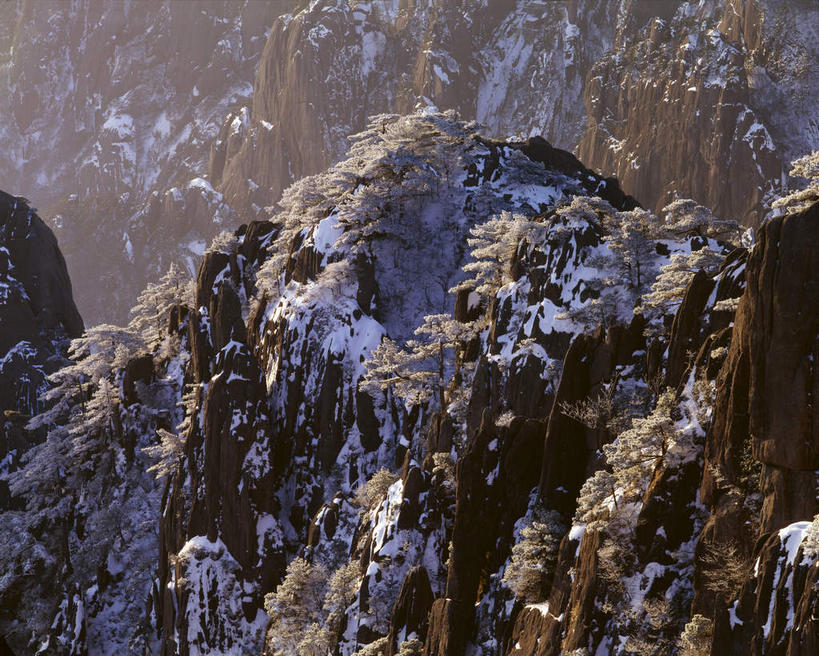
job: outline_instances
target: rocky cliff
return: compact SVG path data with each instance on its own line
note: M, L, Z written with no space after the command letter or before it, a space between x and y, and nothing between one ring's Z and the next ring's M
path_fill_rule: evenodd
M762 217L766 196L779 189L789 160L814 149L817 136L808 108L816 102L815 72L808 62L816 58L815 41L811 36L819 14L814 2L793 3L734 0L727 2L680 3L676 13L651 18L648 23L620 33L610 53L597 61L588 75L585 93L587 128L576 150L581 159L621 179L624 186L650 206L658 209L678 195L696 198L719 215L735 217L751 225Z
M290 187L268 217L213 240L191 285L172 273L144 291L129 327L97 326L72 343L69 362L50 378L45 407L26 427L45 436L7 477L16 505L1 516L12 530L3 535L0 630L11 648L46 653L224 653L445 654L680 653L810 653L816 643L814 582L817 568L816 441L811 418L815 340L815 204L779 203L754 243L692 201L678 201L657 217L623 192L616 179L601 177L541 138L497 142L453 114L427 110L406 116L378 115L351 142L341 162ZM54 303L62 320L71 322L70 305ZM796 172L816 178L807 159ZM24 299L9 277L9 298ZM812 199L810 189L789 198Z
M226 119L211 161L211 179L223 181L224 191L240 214L254 218L292 181L325 168L346 150L345 135L362 128L368 116L383 111L410 111L417 103L452 108L485 124L492 136L539 134L563 148L574 148L586 165L622 180L624 187L658 211L677 195L694 198L721 214L755 225L763 217L766 198L781 187L787 162L817 147L817 132L810 117L818 86L809 62L816 57L814 33L817 16L815 3L758 0L702 1L697 3L587 0L578 2L520 3L361 3L323 2L278 20L273 26L256 76L252 105Z
M806 611L815 605L816 526L808 521L816 515L816 437L813 433L812 374L817 318L803 301L813 296L815 233L813 225L819 206L769 221L763 228L745 266L744 257L722 271L716 286L693 279L675 319L675 326L698 325L688 339L691 356L682 379L712 381L714 400L701 430L702 457L668 468L660 457L630 523L636 553L631 562L615 549L619 539L610 522L623 509L610 506L604 522L576 522L561 546L552 589L545 604L524 608L517 619L508 653L553 654L584 648L611 653L640 653L646 638L665 654L683 646L698 654L807 654L816 648L819 627ZM730 324L713 309L720 298L731 298L743 289L736 317ZM682 626L669 628L675 603L690 608L694 617L677 642ZM674 367L674 336L667 352L669 373Z
M371 115L433 105L479 120L493 138L541 136L559 147L573 149L590 168L622 179L624 187L656 211L677 195L695 198L721 215L757 224L773 191L781 191L784 163L817 147L817 132L812 117L818 86L810 63L815 57L816 6L809 0L600 1L522 2L342 2L167 2L146 13L136 4L18 2L0 40L0 75L7 87L0 114L0 144L7 155L0 171L15 190L37 200L62 241L85 317L123 321L138 290L176 261L194 273L205 246L216 233L259 218L292 182L327 168L347 152L346 136L362 129Z
M4 412L0 434L0 472L7 473L17 467L22 456L35 438L27 434L23 427L28 419L43 408L38 398L46 388L46 377L65 363L68 340L82 334L83 324L74 304L71 287L63 258L53 234L25 199L0 192L0 355L0 407ZM10 500L5 483L0 483L0 507L6 507Z

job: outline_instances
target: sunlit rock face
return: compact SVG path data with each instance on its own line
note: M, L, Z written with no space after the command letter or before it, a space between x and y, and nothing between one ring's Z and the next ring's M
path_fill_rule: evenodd
M816 68L817 48L815 33L819 10L815 3L754 0L733 0L726 2L679 3L676 12L650 18L646 24L634 20L619 33L611 52L599 60L588 74L585 94L588 125L576 152L585 162L617 177L646 204L658 210L677 196L695 198L721 216L729 216L749 225L757 224L763 215L765 202L780 188L790 161L818 147L819 129L812 117L819 93Z
M0 149L0 175L7 190L33 199L60 239L83 313L91 324L104 319L123 322L138 291L174 260L194 271L206 242L224 227L235 228L236 222L217 194L199 177L206 171L210 146L227 111L250 98L254 71L271 21L285 5L280 2L160 2L146 11L145 2L106 2L90 0L68 3L36 0L5 4L0 46Z
M814 147L819 139L811 110L816 104L815 2L766 0L684 3L674 0L576 0L561 2L340 2L162 2L146 13L139 2L107 3L91 0L73 3L16 0L8 10L13 17L0 30L0 80L9 89L0 100L0 172L8 189L34 199L61 239L83 313L90 321L123 319L137 291L175 260L194 273L204 245L217 232L260 217L290 183L335 163L347 150L346 136L363 128L368 116L433 104L479 121L493 137L541 135L560 148L573 149L589 167L622 180L624 188L656 210L677 194L703 202L722 215L757 224L768 195L781 184L784 164Z

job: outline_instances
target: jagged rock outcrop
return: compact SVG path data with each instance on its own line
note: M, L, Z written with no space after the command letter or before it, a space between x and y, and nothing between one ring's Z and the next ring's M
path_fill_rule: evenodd
M190 375L199 388L183 463L163 503L161 578L165 654L194 649L178 636L195 635L212 648L226 649L240 639L252 645L263 635L258 621L262 594L273 591L283 575L281 555L301 555L333 572L350 559L360 564L360 581L338 631L344 652L391 635L395 651L410 633L455 648L473 639L472 615L479 589L492 588L480 616L508 606L496 574L509 554L517 519L525 513L540 474L542 444L556 383L555 372L576 327L554 331L547 318L582 294L581 264L600 243L598 229L553 217L540 220L555 230L551 246L529 244L516 258L514 292L497 303L484 356L475 351L464 364L479 361L465 427L450 416L431 416L419 407L410 413L391 393L383 396L357 389L365 360L385 334L406 340L423 315L455 300L445 292L460 279L465 253L460 247L472 225L508 206L530 216L549 209L558 189L571 196L598 193L625 210L636 206L613 179L603 179L541 138L504 144L468 133L453 116L428 113L406 118L383 118L359 139L368 141L368 169L353 157L288 191L284 213L239 231L236 246L207 253L200 269L194 311L190 319ZM393 468L403 460L402 476L375 505L356 510L353 490L381 466ZM224 632L204 626L197 599L222 607L234 586L245 586L243 612ZM257 496L232 473L248 448L261 459ZM219 397L224 377L238 375L224 368L233 349L244 354L247 344L251 360L240 372L242 389ZM409 571L423 563L430 587L414 585L404 606L393 607ZM251 532L258 523L282 540L260 550ZM507 398L518 419L498 427L498 401ZM435 618L441 602L457 633L442 632ZM466 430L466 446L453 473L450 452ZM211 552L217 568L224 568L224 587L203 566ZM441 134L436 147L414 146L418 133ZM489 630L511 631L508 609L500 612ZM523 181L539 194L517 200L517 188ZM246 412L231 405L249 395L255 410ZM431 449L423 463L415 462L423 440ZM409 173L434 177L421 189ZM509 374L498 375L497 362L510 358ZM356 216L373 216L364 234ZM453 538L452 565L447 573L448 542ZM350 193L358 184L366 188L366 195ZM440 162L457 162L454 171Z
M617 325L604 332L601 326L593 335L580 335L573 340L564 358L560 382L557 388L554 405L549 416L539 477L539 495L552 506L567 515L573 514L581 484L601 465L593 457L611 437L606 430L592 429L569 417L559 407L560 403L569 404L598 396L604 384L611 382L617 368L634 363L634 352L646 350L642 319L636 316L634 321L626 328Z
M425 640L428 626L429 615L433 601L433 595L428 575L423 565L412 568L405 578L393 608L388 639L388 647L387 656L392 656L398 653L398 648L409 636L414 635L422 642Z
M808 26L819 20L816 6L806 2L786 3L757 0L729 0L725 2L674 3L676 11L650 18L647 24L633 21L630 29L620 30L610 53L600 59L589 72L585 92L588 125L576 151L583 161L614 175L647 206L658 209L678 196L695 198L721 216L732 217L751 225L762 219L764 198L778 187L790 160L816 147L817 131L800 109L816 104L816 75L807 62L817 58L816 43Z
M759 545L756 560L740 593L739 598L729 609L718 609L715 619L714 636L711 653L732 656L740 654L786 654L790 656L801 656L814 653L819 646L819 621L815 615L819 594L816 583L819 572L815 538L806 542L804 538L810 522L797 522L773 533Z
M800 212L772 219L760 231L758 243L749 257L747 268L747 289L739 304L729 352L719 376L714 421L705 452L706 464L701 487L702 500L710 506L712 514L700 540L703 551L713 542L737 545L748 559L755 540L796 521L812 518L817 512L815 471L819 466L819 438L815 430L813 399L815 383L812 363L816 356L818 319L811 299L818 298L815 220L819 215L819 204ZM738 489L756 500L756 507L737 502L734 491ZM701 588L698 603L707 608L715 601ZM791 589L792 594L799 595L802 591ZM798 595L790 601L798 605ZM756 476L753 468L762 467Z
M37 438L24 429L26 421L41 409L38 397L45 389L47 376L64 363L69 339L80 336L84 325L73 302L71 285L63 258L54 235L24 198L12 196L0 190L0 411L4 412L0 426L0 472L5 474L16 467L21 457ZM0 508L5 508L9 500L4 480L0 485Z
M809 299L816 297L816 234L814 228L819 204L805 210L769 220L763 227L750 254L740 248L728 257L716 278L695 274L674 318L665 357L665 382L687 400L697 385L713 385L715 397L702 460L686 458L676 464L661 457L652 467L636 516L630 521L634 551L631 566L617 560L617 532L600 522L593 528L577 522L563 541L549 598L542 604L527 606L518 614L507 654L556 654L591 645L593 649L611 649L616 644L606 628L614 625L629 642L651 635L656 648L673 648L682 626L665 635L659 623L635 629L634 620L611 615L617 607L617 583L610 572L629 579L644 599L659 593L688 605L714 627L707 647L712 654L804 654L815 648L819 632L807 609L815 606L816 528L809 521L816 513L816 438L812 430L812 362L816 348L817 316ZM731 306L738 294L741 298L734 318ZM710 420L704 414L696 422Z

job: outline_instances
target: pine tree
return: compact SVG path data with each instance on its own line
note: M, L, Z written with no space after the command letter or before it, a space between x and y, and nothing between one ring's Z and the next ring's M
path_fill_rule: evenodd
M304 637L305 632L314 624L321 624L324 619L322 609L327 586L327 572L321 564L312 564L299 557L292 560L287 568L285 578L275 591L265 596L265 610L271 617L267 633L267 643L273 654L299 654L298 647Z
M404 347L386 337L365 364L367 371L360 381L360 388L372 392L389 389L408 404L424 403L437 392L438 408L446 408L445 387L456 369L456 346L466 341L473 335L473 328L455 320L449 314L427 315L423 324L416 329L417 340L409 340Z
M385 497L389 488L399 477L391 472L387 469L382 467L369 478L366 483L360 486L357 491L355 501L363 510L369 510L381 502Z
M218 252L230 255L237 252L241 244L241 240L235 233L228 231L220 231L213 239L207 250L210 252Z
M543 600L557 561L560 542L567 529L560 514L555 511L546 511L538 508L534 514L532 521L521 529L519 542L514 545L510 561L503 575L503 580L510 588L517 598L521 599L526 603L537 603Z
M670 315L674 313L682 301L689 284L698 270L702 270L711 277L717 274L725 259L724 255L706 246L698 250L687 253L678 253L672 254L669 263L661 267L660 273L651 287L651 291L643 296L641 307L645 316L651 321L655 321L664 315Z
M793 179L792 191L772 203L772 216L778 216L795 213L803 210L819 200L819 150L793 161L790 173Z
M388 648L388 640L386 637L382 637L356 651L352 656L386 656Z
M401 643L398 656L422 656L424 644L416 638L412 638Z
M734 245L738 245L740 234L739 226L736 221L719 219L712 214L711 210L689 199L679 199L664 207L661 213L664 218L664 228L674 239L687 239L693 237L709 238L717 241Z
M504 283L514 254L521 238L526 233L531 221L522 216L504 212L502 214L474 227L470 231L472 237L467 240L473 260L462 267L465 272L473 274L472 278L460 283L452 292L460 288L469 288L487 298L491 298Z
M354 602L362 575L359 562L354 560L338 568L330 578L323 606L324 610L327 614L327 623L328 627L337 640L341 637L344 617L348 607Z
M294 653L300 656L327 656L332 653L335 646L335 641L334 637L329 629L317 623L313 623L304 631Z
M695 614L687 624L679 640L680 656L710 656L711 652L711 644L713 632L713 623L711 619L699 614Z
M673 392L669 390L660 397L654 410L644 418L636 417L632 419L632 427L620 434L614 442L603 447L607 461L613 472L617 486L626 489L638 487L641 495L654 462L666 455L676 435L675 422L671 415L675 399Z
M148 346L153 346L159 343L165 336L169 313L172 307L183 305L193 306L193 281L190 276L175 264L171 264L167 273L163 275L157 283L149 283L138 297L136 305L131 310L131 322L129 327L132 332L142 338Z
M171 475L178 467L184 455L184 437L189 429L196 409L196 386L189 386L188 390L183 394L182 399L177 405L183 409L183 420L177 427L177 432L171 432L161 428L156 431L159 440L157 444L142 449L145 454L155 462L147 469L158 479Z
M614 220L608 222L609 233L604 240L614 256L614 263L620 276L620 281L637 294L642 293L655 276L656 241L663 237L662 224L658 218L644 209L638 208L627 212L618 212Z

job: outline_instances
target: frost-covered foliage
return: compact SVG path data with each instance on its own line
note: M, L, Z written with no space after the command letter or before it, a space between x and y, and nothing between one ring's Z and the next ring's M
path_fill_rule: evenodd
M422 656L423 652L423 643L419 640L415 638L402 642L399 649L398 656Z
M792 162L791 174L793 181L791 193L776 200L772 203L772 211L771 216L778 216L795 213L801 211L819 200L819 151L815 151Z
M354 656L386 656L388 648L388 639L384 637L378 639L363 647L352 655Z
M727 254L740 239L736 222L716 219L709 210L690 200L678 200L665 207L661 219L640 208L626 212L617 212L609 205L597 199L574 198L570 204L558 210L558 215L599 226L606 249L598 251L587 260L588 266L599 270L588 286L590 299L558 315L592 326L599 322L607 326L614 320L629 320L628 312L638 304L650 323L657 324L660 317L673 315L693 275L700 269L713 277Z
M530 222L526 217L513 215L507 211L474 227L470 231L472 237L467 240L470 250L472 261L463 266L463 270L473 277L461 282L459 286L473 291L487 298L492 298L504 283L509 282L509 265L522 237L526 234Z
M143 607L151 592L156 562L156 515L161 490L147 470L152 463L144 451L154 443L154 435L182 419L175 405L182 392L182 373L189 355L179 340L163 339L151 356L141 335L128 329L104 324L90 329L70 344L68 364L51 375L41 403L46 410L29 421L29 430L43 432L45 439L25 453L21 468L7 477L12 494L26 501L25 513L4 513L2 522L17 526L21 540L30 546L24 550L2 550L2 569L9 574L0 584L27 591L25 596L42 598L38 612L19 612L29 625L14 628L32 635L46 652L58 644L70 649L82 647L99 654L115 653L119 649L142 650L154 641ZM126 383L126 367L141 357L149 369ZM36 592L50 578L48 592Z
M738 245L739 239L739 227L736 221L720 219L714 216L710 209L701 205L690 199L678 199L663 208L661 214L664 219L666 229L673 235L679 238L686 238L697 237L711 239L729 244Z
M416 339L408 340L403 347L386 337L366 363L367 371L360 384L361 389L373 391L391 389L397 397L412 405L422 403L435 395L440 409L446 407L445 390L448 382L455 373L457 361L457 347L473 336L474 331L471 326L454 320L450 315L440 314L424 316L424 323L415 330Z
M639 510L639 504L656 464L661 461L665 466L676 467L699 456L702 446L703 431L693 411L687 406L681 408L674 392L669 389L659 397L653 410L645 417L632 417L632 426L618 435L612 443L605 445L603 449L609 469L599 471L584 484L578 503L577 520L585 523L602 519L606 525L616 518L628 525L632 524L630 513Z
M610 444L603 446L607 467L596 472L582 487L572 530L592 529L601 532L601 545L598 550L599 575L605 586L605 594L600 595L599 606L610 619L598 641L613 648L612 653L651 653L655 649L672 650L688 618L688 608L693 595L694 548L703 519L701 509L692 498L688 508L693 521L690 538L674 548L669 563L642 562L635 551L635 530L649 484L656 473L665 472L678 477L685 467L699 466L705 431L699 420L708 415L699 405L694 387L697 371L693 371L681 395L669 390L660 395L653 409L644 417L632 417L630 428L621 432ZM652 592L652 582L663 576L672 577L676 582L660 593Z
M538 508L531 521L520 529L520 539L513 547L510 562L505 571L503 580L510 587L517 598L527 603L537 603L542 601L548 590L548 584L556 564L560 541L567 530L561 515L554 511L548 511Z
M642 302L644 315L650 320L656 317L672 315L678 308L683 299L687 288L696 273L701 270L707 275L712 277L717 274L725 258L725 254L712 250L708 245L689 253L676 253L672 255L670 263L663 266L659 275L651 287L651 291L643 296Z
M274 654L283 654L298 653L297 648L309 627L323 619L322 614L323 601L327 590L327 572L321 564L312 564L301 558L295 558L290 562L284 579L274 592L265 596L265 610L271 618L267 634L268 645Z
M713 624L712 620L700 614L695 614L686 625L684 630L680 637L679 644L681 656L710 656L711 650L711 641L713 633Z
M236 253L240 245L240 241L234 232L225 230L217 234L213 239L208 249L208 252L221 253L230 255Z
M810 560L815 560L819 559L819 515L816 515L806 530L803 542L803 550L804 558Z
M621 398L622 394L618 395L618 380L616 375L611 381L603 385L601 390L594 396L571 403L562 401L558 405L562 413L589 428L599 431L607 430L617 434L621 425L629 419L628 410L625 406L625 400Z
M131 310L131 321L129 327L132 333L139 336L148 346L153 346L161 341L166 334L169 313L172 307L184 305L189 307L193 306L193 281L188 273L182 270L175 264L171 264L170 268L160 279L157 283L149 283L139 296L136 304Z
M361 577L359 563L351 562L343 565L328 578L328 573L322 564L309 562L298 556L290 562L284 579L274 592L267 594L265 598L265 609L270 617L266 640L267 653L275 655L302 654L324 656L335 649L345 627L345 613L354 600Z
M700 562L701 572L705 589L718 595L724 600L734 599L739 593L741 587L747 577L750 564L750 559L738 545L718 541L705 545Z
M390 487L399 477L385 468L381 468L370 477L365 484L359 487L356 493L356 501L363 510L369 510L375 505L381 503Z

